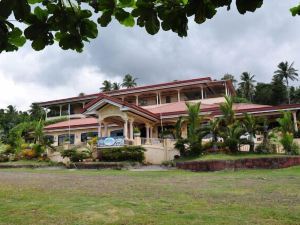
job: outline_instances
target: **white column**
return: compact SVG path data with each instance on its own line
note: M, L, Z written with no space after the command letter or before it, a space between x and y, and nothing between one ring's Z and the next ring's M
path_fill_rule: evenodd
M204 93L203 86L201 86L201 99L204 99Z
M103 122L99 121L98 132L98 137L102 137L102 131L101 133L102 127L102 123Z
M158 106L159 103L159 96L157 91L156 96L156 100Z
M134 139L133 134L133 122L135 121L131 120L130 119L129 124L130 132L129 130L130 134L130 140L133 140Z
M128 119L124 120L124 127L123 134L125 139L129 138L128 137L128 120L126 120Z
M108 137L108 123L104 123L104 133L105 137Z
M62 105L58 106L60 107L60 118L62 115Z
M162 104L161 95L160 91L159 93L159 100L160 106Z
M150 138L149 133L150 128L149 130L150 127L149 124L146 124L146 143L149 144L150 143L150 139L148 138Z
M136 104L138 107L139 103L139 97L140 96L136 95Z
M46 106L45 110L45 114L47 114L45 116L47 121L48 117L48 108Z
M151 125L150 130L150 137L152 140L153 136L153 127Z
M181 101L180 96L180 89L176 90L178 91L178 102L180 102Z
M225 95L228 96L227 84L225 80Z
M296 111L292 112L294 122L294 126L295 132L298 132L297 119Z

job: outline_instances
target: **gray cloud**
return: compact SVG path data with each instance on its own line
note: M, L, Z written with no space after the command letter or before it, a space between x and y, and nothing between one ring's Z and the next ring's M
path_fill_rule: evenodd
M231 73L238 77L244 71L248 71L256 75L257 80L266 82L270 81L277 64L282 60L295 61L295 66L300 68L300 47L298 43L300 32L296 29L300 26L299 17L292 17L289 12L289 8L297 4L299 0L287 1L274 0L265 2L263 7L256 12L239 15L235 8L230 11L221 8L216 17L201 25L196 24L190 19L188 38L180 38L174 33L162 31L154 36L148 35L144 29L139 27L125 28L115 22L106 28L100 28L99 37L86 46L84 53L79 54L75 52L61 50L56 46L52 46L41 52L34 52L29 45L15 53L7 53L0 55L0 76L2 72L0 85L8 82L15 85L14 92L18 93L18 89L29 86L33 89L23 98L18 96L10 99L9 94L5 101L0 98L0 107L3 107L10 102L25 109L33 101L72 96L81 92L92 93L97 91L104 79L111 79L119 81L124 74L129 73L139 78L139 84L156 83L177 79L185 79L203 76L221 77L225 73Z

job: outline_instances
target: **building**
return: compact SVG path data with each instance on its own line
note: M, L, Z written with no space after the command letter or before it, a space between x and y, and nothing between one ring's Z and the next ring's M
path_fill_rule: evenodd
M120 90L68 98L37 103L46 109L47 113L47 120L67 117L68 120L50 125L45 128L46 134L53 137L54 142L56 146L63 144L65 139L70 137L71 144L79 145L86 142L88 136L100 136L103 140L107 139L107 143L101 142L100 147L107 145L121 145L128 142L134 143L134 128L139 128L141 135L141 144L151 145L161 141L159 138L162 130L171 129L174 125L179 117L187 116L186 102L201 102L201 113L206 121L221 116L219 105L226 100L223 96L235 96L235 90L230 80L214 80L208 76L203 78L175 81ZM245 112L258 116L265 116L272 120L280 116L282 110L290 110L293 114L295 129L298 130L296 118L300 111L300 104L276 106L262 105L243 103L238 103L233 105L237 117L242 117ZM182 131L183 136L187 136L187 123L184 123ZM116 140L124 140L119 142Z

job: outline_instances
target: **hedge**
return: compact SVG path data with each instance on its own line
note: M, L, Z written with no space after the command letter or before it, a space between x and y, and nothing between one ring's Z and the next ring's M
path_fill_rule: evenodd
M144 154L145 150L143 147L137 146L126 146L122 147L114 148L109 148L101 149L100 152L100 159L103 161L117 162L126 161L132 161L141 162L145 159Z

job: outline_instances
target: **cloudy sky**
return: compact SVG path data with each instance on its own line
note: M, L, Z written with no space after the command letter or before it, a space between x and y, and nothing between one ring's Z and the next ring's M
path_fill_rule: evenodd
M138 83L143 84L157 83L179 79L185 79L206 76L211 76L216 79L221 77L224 73L231 73L238 77L243 71L248 71L256 75L256 81L269 82L278 63L284 60L295 61L295 67L300 69L300 17L292 17L288 9L297 4L299 0L269 0L264 3L263 7L254 13L249 13L243 16L237 13L234 6L230 12L222 8L215 17L202 25L198 25L191 21L187 38L180 38L174 33L162 31L154 36L148 35L144 29L138 27L132 28L126 28L116 23L111 24L108 28L100 28L99 37L91 43L87 44L83 53L78 53L70 51L63 51L54 45L47 47L43 52L36 52L32 50L29 43L17 52L0 54L0 109L10 104L14 105L19 109L26 110L32 102L75 96L82 92L87 94L97 92L103 80L121 81L123 75L129 73L139 78Z

